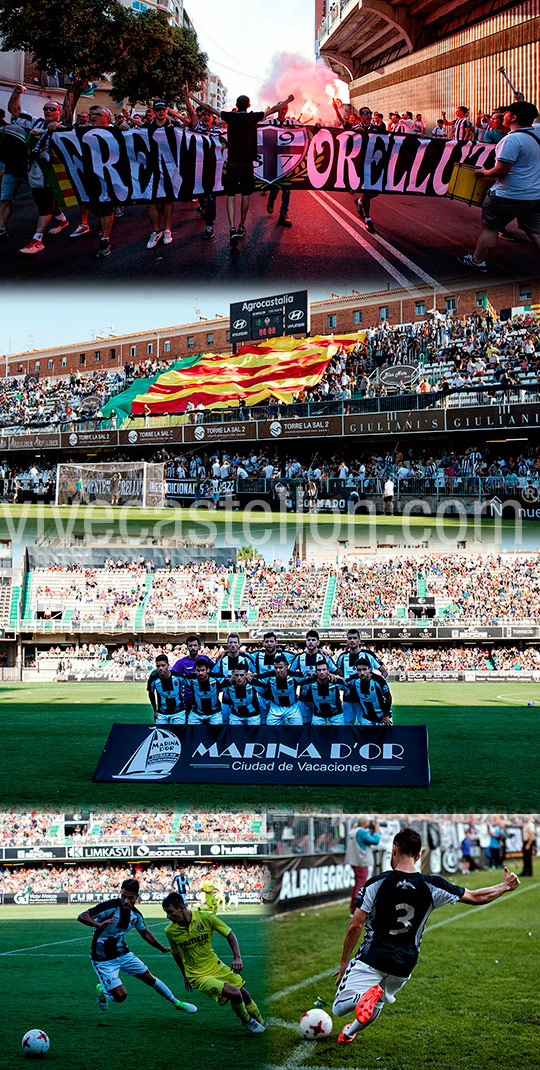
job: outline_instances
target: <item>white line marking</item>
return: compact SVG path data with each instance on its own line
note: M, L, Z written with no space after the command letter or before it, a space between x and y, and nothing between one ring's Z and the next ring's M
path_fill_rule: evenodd
M0 957L3 957L20 953L37 950L47 947L60 946L75 942L80 942L88 939L88 937L84 937L75 938L68 940L63 940L46 943L25 948L12 949L12 950L0 953Z
M299 1037L300 1035L299 1028L297 1024L290 1021L287 1021L280 1018L273 1018L271 1017L266 1019L266 1023L271 1026L275 1026L289 1030L295 1032Z
M315 983L329 976L335 971L332 967L318 974L287 987L279 992L270 994L265 1001L267 1002L287 996L309 984Z
M498 700L507 702L515 704L525 705L526 701L524 698L523 694L518 696L510 695L505 695L507 696L501 694L496 696Z
M417 265L404 254L385 239L376 233L370 237L386 248L390 253L421 278L425 282L436 288L441 293L445 293L449 291L439 282L425 272L422 268ZM355 214L340 204L341 210L358 224L358 219ZM320 195L325 196L325 190ZM327 194L328 198L331 195Z
M323 207L328 214L332 216L347 233L383 268L402 286L411 292L411 282L366 240L343 219L327 202L322 199L321 195L310 190L309 194L313 198Z

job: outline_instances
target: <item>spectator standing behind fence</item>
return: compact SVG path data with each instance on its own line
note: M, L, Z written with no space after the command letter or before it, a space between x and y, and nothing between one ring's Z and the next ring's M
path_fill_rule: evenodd
M372 847L378 845L380 838L378 822L371 819L366 816L359 816L352 824L347 837L345 857L345 863L352 867L355 878L355 882L350 901L350 916L352 917L354 910L354 902L360 890L368 880L370 867L374 865L374 857Z

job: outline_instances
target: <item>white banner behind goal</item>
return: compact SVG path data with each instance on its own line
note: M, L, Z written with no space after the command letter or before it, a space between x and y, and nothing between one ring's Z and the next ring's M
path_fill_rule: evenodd
M164 465L160 463L134 462L113 462L100 464L59 464L57 468L56 491L56 505L86 504L93 505L101 503L116 506L130 505L153 508L163 507L165 500L165 484Z

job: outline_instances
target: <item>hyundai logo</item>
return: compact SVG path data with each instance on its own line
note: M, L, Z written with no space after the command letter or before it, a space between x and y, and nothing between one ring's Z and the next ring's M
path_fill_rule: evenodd
M295 322L303 319L304 315L303 311L300 309L294 309L288 313L288 319Z
M233 329L236 330L242 330L246 328L247 326L247 320L241 319L239 319L233 322Z

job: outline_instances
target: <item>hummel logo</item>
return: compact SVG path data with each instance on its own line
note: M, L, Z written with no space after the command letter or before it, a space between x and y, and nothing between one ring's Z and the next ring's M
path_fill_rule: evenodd
M397 883L397 887L410 888L415 891L415 885L405 879L403 880L402 880Z

